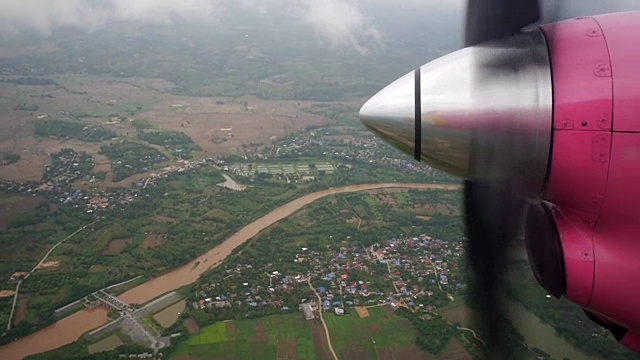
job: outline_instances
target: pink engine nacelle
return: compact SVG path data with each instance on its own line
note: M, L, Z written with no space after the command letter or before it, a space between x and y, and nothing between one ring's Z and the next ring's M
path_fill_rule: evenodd
M640 217L640 11L579 18L541 27L549 44L553 82L553 105L554 117L552 155L544 199L553 204L551 211L560 236L566 276L566 297L585 309L590 317L601 325L610 329L622 344L640 352Z

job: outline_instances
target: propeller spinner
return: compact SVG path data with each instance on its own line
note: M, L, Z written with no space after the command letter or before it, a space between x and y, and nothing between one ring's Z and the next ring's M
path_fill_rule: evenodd
M552 126L552 88L550 64L546 41L541 31L537 29L511 37L468 47L439 58L400 78L373 96L360 110L360 119L367 128L398 149L438 169L466 179L500 180L517 178L522 190L529 196L535 196L542 190L549 160Z
M518 234L525 203L523 197L534 197L542 192L547 175L550 155L553 118L552 80L548 47L543 33L539 29L518 33L521 28L538 20L539 13L537 0L493 0L469 0L466 36L467 47L426 64L392 83L369 100L360 110L360 118L364 125L393 146L434 167L465 179L465 219L468 242L467 256L472 270L471 288L478 307L476 322L486 336L488 357L512 358L501 345L506 335L501 325L505 316L502 304L508 248Z

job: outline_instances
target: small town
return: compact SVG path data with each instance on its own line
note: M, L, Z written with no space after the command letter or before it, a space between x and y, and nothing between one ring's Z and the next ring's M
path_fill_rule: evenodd
M394 308L405 307L413 311L431 311L444 302L453 301L456 293L466 288L463 278L457 271L463 252L462 242L446 242L423 234L415 237L391 239L364 248L347 246L330 247L325 251L318 251L302 248L290 261L296 264L299 271L294 273L279 271L274 263L258 264L240 264L224 270L224 278L204 285L196 294L192 306L196 309L210 311L235 309L250 311L257 308L274 308L285 312L298 310L300 304L291 302L308 303L315 309L342 315L348 308L374 306L389 304ZM294 294L303 294L300 289L310 289L319 295L320 303L313 297L297 299Z

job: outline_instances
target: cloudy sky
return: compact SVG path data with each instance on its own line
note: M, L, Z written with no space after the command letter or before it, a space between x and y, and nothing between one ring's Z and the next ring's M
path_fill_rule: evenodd
M365 44L379 41L382 35L369 9L387 6L400 7L413 12L420 11L433 16L440 12L461 13L464 0L399 0L395 2L383 0L18 0L0 0L0 34L14 34L26 31L34 31L43 36L48 36L56 27L69 26L89 31L95 31L118 21L135 21L141 23L170 23L178 18L190 21L208 22L214 24L231 20L227 10L231 6L241 6L243 10L266 17L277 15L291 18L305 24L319 35L326 38L334 46L350 46L362 53L368 52Z
M335 46L350 46L365 54L367 50L365 44L378 41L384 35L376 21L380 19L385 9L392 10L397 16L399 9L406 12L424 14L426 23L447 14L455 14L461 18L467 0L397 0L393 1L381 0L17 0L0 0L0 33L5 34L22 32L29 29L47 37L55 27L70 26L89 31L97 30L117 21L134 21L142 23L170 23L177 19L215 23L231 21L226 10L230 6L241 6L245 11L254 13L267 17L276 14L302 21L320 35L326 38ZM640 9L640 0L597 1L593 0L562 0L563 17L610 11L618 11L628 9ZM402 18L384 20L388 21L402 21ZM379 14L373 14L374 8Z

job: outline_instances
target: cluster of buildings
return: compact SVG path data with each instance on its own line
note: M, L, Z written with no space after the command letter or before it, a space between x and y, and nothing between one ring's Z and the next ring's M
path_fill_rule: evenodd
M50 155L52 159L51 165L47 166L45 169L44 180L56 183L70 183L76 180L90 176L89 175L89 171L95 166L92 156L84 152L77 152L72 149L62 149L61 151Z
M416 237L395 238L377 243L369 247L351 246L333 246L323 250L312 250L303 248L288 257L289 261L295 264L296 272L281 272L275 269L291 267L283 263L241 264L228 267L213 277L215 281L204 284L194 295L192 303L193 308L212 311L220 309L235 309L249 313L255 308L268 308L286 310L302 308L299 304L309 304L311 310L316 309L343 314L345 308L359 306L371 306L390 304L394 307L403 306L417 310L433 311L431 297L438 292L452 300L455 293L467 288L462 275L458 273L458 264L464 252L462 242L450 242L421 235ZM311 288L310 283L320 297L319 304Z
M170 174L193 170L215 160L211 158L195 161L180 161L175 165L169 166L156 173L135 182L133 187L119 188L109 188L105 190L96 190L89 192L79 189L75 189L69 186L69 176L78 176L74 173L69 174L66 169L72 169L77 160L82 153L62 154L61 166L57 166L58 172L50 180L40 181L16 182L0 179L0 190L25 195L31 195L42 194L60 203L85 208L88 213L96 213L117 206L125 206L140 198L140 190L155 185L155 181L160 177L166 177ZM82 173L78 178L87 178L88 174Z

